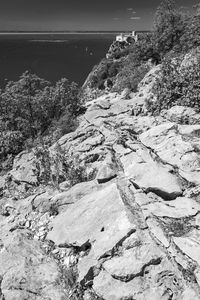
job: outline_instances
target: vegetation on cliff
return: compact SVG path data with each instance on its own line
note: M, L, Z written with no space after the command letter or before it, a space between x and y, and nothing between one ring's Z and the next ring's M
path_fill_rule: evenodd
M153 31L140 36L138 41L120 49L108 58L104 58L93 70L88 79L88 83L91 89L95 91L95 98L99 91L104 92L105 89L120 92L127 88L133 92L137 92L138 85L153 65L161 62L161 75L157 80L154 91L158 101L148 103L149 112L157 113L174 105L184 105L193 107L199 111L200 66L198 57L199 53L196 49L200 46L200 5L195 6L192 12L187 12L177 8L173 0L164 0L156 11ZM86 100L83 89L81 97L77 84L66 79L62 79L54 85L36 75L26 72L15 82L9 82L0 92L0 170L5 169L10 165L14 156L26 148L41 144L41 138L49 146L63 135L75 129L77 125L77 117L81 109L81 101L88 100L88 94ZM190 66L182 65L185 55L192 51L192 56L197 56L197 61L193 61Z
M0 161L1 163L10 157L8 161L12 160L12 157L17 154L28 146L33 146L40 138L48 139L49 144L55 141L64 134L74 130L76 126L76 118L79 112L80 106L79 90L77 84L66 79L62 79L54 85L47 81L38 77L37 75L26 72L15 82L9 82L0 92Z
M115 52L108 59L104 59L95 69L89 81L92 88L103 89L107 88L107 82L109 83L109 87L113 87L113 90L121 91L128 87L130 90L136 92L138 84L145 75L148 70L148 62L155 64L166 61L166 57L171 58L175 55L179 56L185 54L191 50L200 46L200 8L199 4L194 7L192 12L188 12L182 9L176 7L174 0L164 0L161 3L156 12L154 20L154 27L151 33L140 35L138 43L133 43L124 49L119 49L119 52ZM114 69L115 72L109 72Z

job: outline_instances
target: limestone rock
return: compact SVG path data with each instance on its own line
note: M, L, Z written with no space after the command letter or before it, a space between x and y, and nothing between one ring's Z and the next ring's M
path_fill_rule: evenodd
M193 231L189 233L185 236L181 237L174 237L173 239L175 243L182 252L192 259L197 262L200 267L200 235L198 231L197 230L193 230Z
M150 70L145 76L143 80L139 83L138 88L138 95L139 95L145 99L145 100L154 99L153 88L155 84L156 80L159 76L161 68L161 65L157 65L151 69Z
M60 244L74 245L81 247L88 242L91 248L89 254L82 259L79 264L79 276L82 280L88 272L90 268L96 265L98 260L108 252L112 250L114 246L133 231L135 227L129 219L127 212L115 183L112 184L99 191L82 198L78 203L75 203L68 208L65 213L57 216L53 222L53 230L49 233L47 238L59 245Z
M86 299L123 300L127 299L148 300L200 300L200 257L199 253L200 237L200 134L199 115L192 109L176 106L157 117L149 116L145 108L146 101L156 101L152 89L161 66L157 66L150 71L139 86L139 92L135 94L106 93L86 104L86 113L80 116L80 124L75 131L62 137L58 142L62 150L84 167L90 181L78 183L71 187L71 181L61 183L58 190L51 186L38 185L33 153L23 152L16 157L13 168L6 177L5 184L0 182L1 201L0 208L0 298L7 300L41 300ZM51 157L55 155L57 145L53 144L49 149ZM10 191L8 185L10 179L14 195ZM18 193L23 186L25 193ZM27 184L33 188L26 190Z
M181 176L187 180L196 184L200 184L199 156L198 150L197 152L189 139L184 138L181 133L181 129L174 123L164 123L166 124L159 125L155 127L140 135L140 139L142 143L146 146L151 148L160 158L164 162L173 165L174 167L178 167ZM186 130L185 126L183 130Z
M166 200L170 200L174 199L182 194L181 185L178 180L175 176L168 172L168 169L161 166L156 163L138 163L134 164L134 161L132 165L131 162L125 171L125 173L138 187L146 190L147 191L151 191Z
M161 202L157 202L148 204L143 206L142 208L147 217L148 216L152 214L155 216L160 217L167 217L176 219L181 218L195 216L200 210L200 204L196 203L194 200L188 198L180 197L179 197L174 200L170 201L169 203Z
M148 218L147 222L146 220L149 229L150 231L157 240L164 245L165 248L168 248L170 245L168 240L166 236L163 231L163 230L155 219L151 218Z
M117 176L117 175L113 167L108 164L105 164L101 166L97 174L96 180L97 178L98 183L104 183L112 179Z
M26 182L31 184L32 185L36 184L37 182L37 178L35 172L34 173L35 167L33 163L34 159L34 157L33 153L29 153L25 151L21 153L14 159L13 169L10 173L10 174L14 179L20 182Z
M69 205L75 202L80 200L83 197L93 192L101 189L101 187L94 181L89 181L87 182L82 182L75 185L68 190L63 192L46 193L36 196L32 203L37 211L44 213L48 211L49 211L51 206L54 205L58 208L58 211L63 211Z
M196 112L193 108L189 107L180 106L176 105L178 106L174 106L168 110L163 112L163 116L167 119L172 122L175 122L179 124L199 124L200 118L200 114L196 113Z
M162 259L162 252L157 248L156 248L155 244L146 242L146 243L139 245L128 250L125 250L122 256L115 257L107 261L103 264L103 268L116 279L124 281L129 281L138 276L142 276L143 273L146 266L153 264L159 264Z
M1 286L1 290L5 300L16 299L22 300L29 299L36 299L41 300L46 298L54 300L56 299L61 300L66 296L62 288L61 281L60 282L61 275L55 262L51 259L47 258L39 246L39 242L28 240L24 235L16 235L14 239L6 247L0 254L0 274L2 278Z
M101 271L99 275L95 277L93 287L97 294L107 300L113 299L114 300L132 299L145 300L151 300L149 299L158 300L163 299L165 300L170 299L171 296L178 300L182 299L182 295L190 293L195 296L194 299L198 299L196 293L190 289L185 286L185 287L181 284L179 275L175 272L172 271L172 265L164 259L157 265L151 265L144 268L144 272L143 276L138 276L130 280L124 280L122 281L112 276L104 270Z

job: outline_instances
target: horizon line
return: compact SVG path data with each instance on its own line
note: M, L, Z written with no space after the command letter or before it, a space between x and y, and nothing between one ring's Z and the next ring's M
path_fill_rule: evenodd
M134 31L132 30L122 30L118 29L120 30L55 30L57 31L53 30L44 31L34 30L30 31L16 30L17 31L12 30L6 31L1 31L0 29L0 34L17 33L22 33L26 34L31 33L116 33ZM137 32L150 32L150 30L134 30Z

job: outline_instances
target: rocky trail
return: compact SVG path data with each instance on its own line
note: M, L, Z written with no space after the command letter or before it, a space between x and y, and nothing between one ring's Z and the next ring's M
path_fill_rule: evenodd
M200 299L200 133L199 116L191 108L181 107L174 107L157 117L137 113L144 99L137 94L128 99L122 95L111 93L90 102L77 130L61 138L58 143L71 155L78 155L81 161L85 162L88 172L96 174L94 180L79 183L69 188L65 183L61 183L61 192L48 188L37 188L35 193L25 197L22 192L29 190L37 180L33 167L33 154L24 152L16 158L12 171L1 180L0 254L0 265L1 299L8 300L42 299L59 300L69 299L102 300L179 300L193 300ZM186 125L182 125L182 119L187 120ZM50 149L53 154L54 146Z

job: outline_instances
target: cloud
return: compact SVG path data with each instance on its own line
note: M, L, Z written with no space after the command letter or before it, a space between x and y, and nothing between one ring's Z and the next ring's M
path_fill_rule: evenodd
M136 11L132 11L132 14L136 14Z
M134 9L132 8L127 8L128 11L132 11Z
M140 20L142 18L138 16L139 17L132 17L129 19L134 20Z

